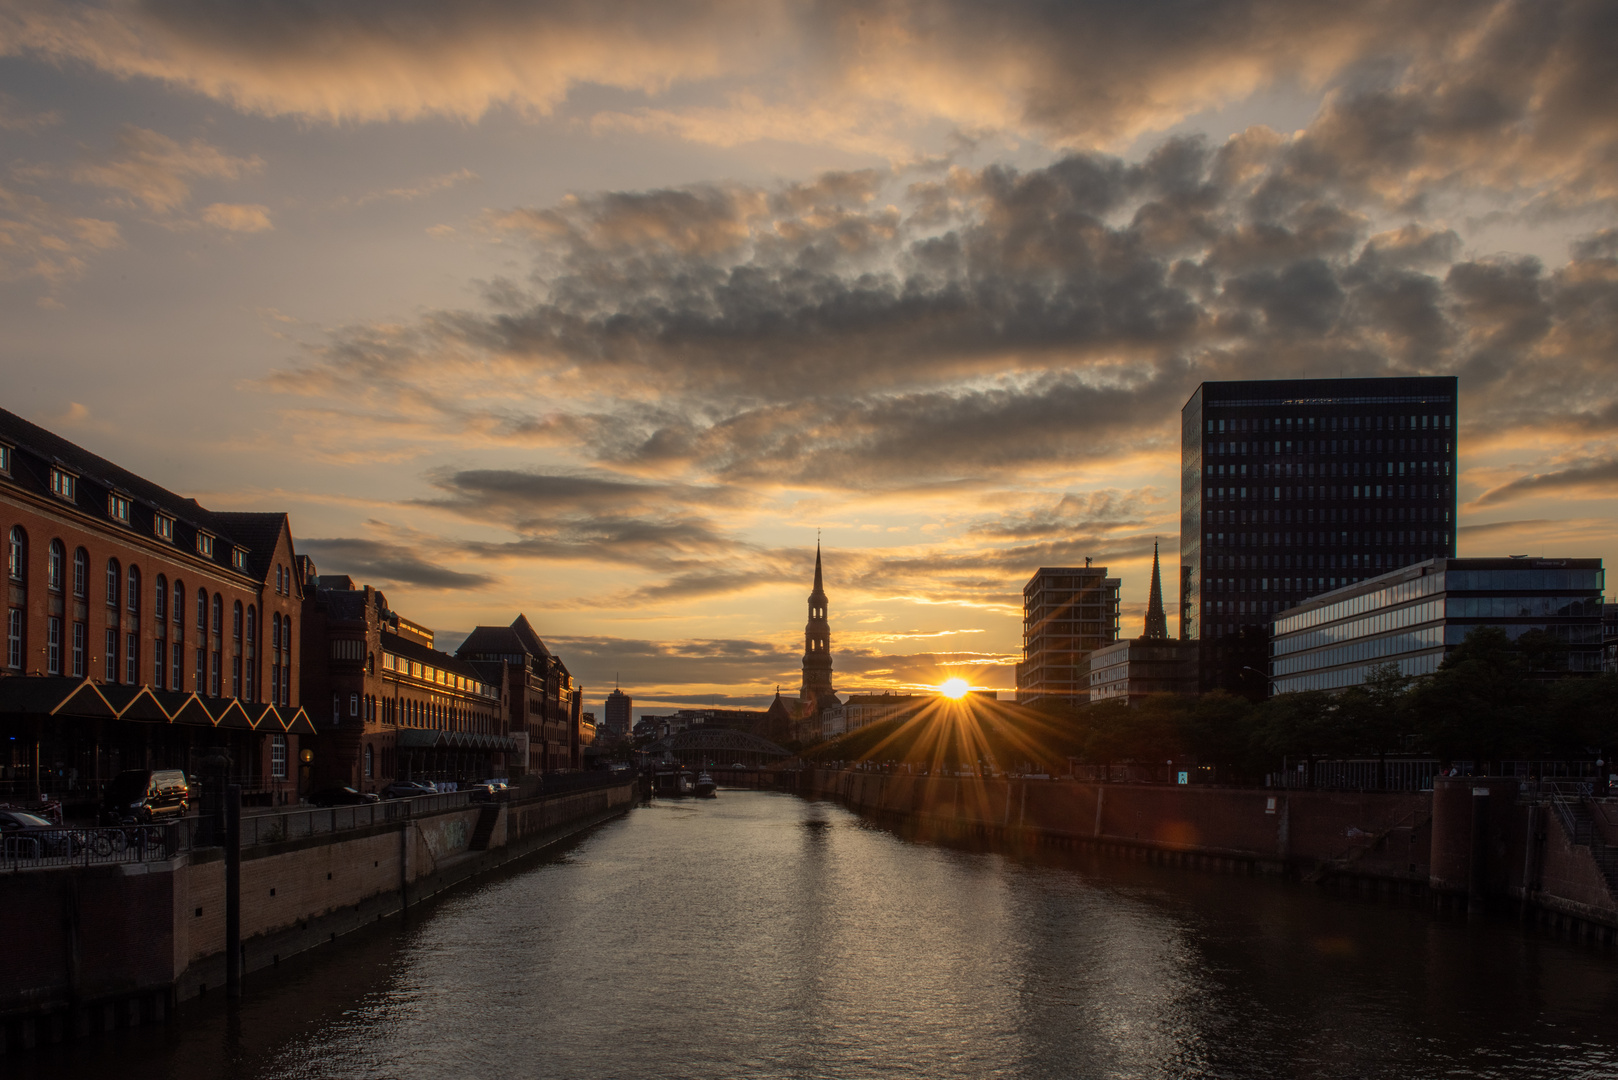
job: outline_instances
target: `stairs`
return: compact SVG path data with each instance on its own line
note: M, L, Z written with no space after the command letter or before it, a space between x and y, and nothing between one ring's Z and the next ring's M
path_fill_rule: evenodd
M1581 798L1568 798L1556 793L1552 799L1553 806L1573 844L1587 847L1614 898L1618 900L1618 848L1607 844L1600 828L1596 825L1590 804Z
M477 824L469 843L469 850L486 851L500 815L502 808L499 804L491 803L482 806Z

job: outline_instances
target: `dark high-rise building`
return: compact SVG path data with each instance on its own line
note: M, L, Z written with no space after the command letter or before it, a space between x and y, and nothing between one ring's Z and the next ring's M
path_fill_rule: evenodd
M1201 384L1182 410L1181 636L1203 641L1201 685L1264 697L1269 617L1310 597L1422 560L1455 555L1457 383L1454 377L1224 381Z
M1089 699L1089 654L1118 640L1120 579L1108 576L1107 568L1040 567L1024 587L1024 659L1017 667L1017 701L1023 705L1051 699L1081 706Z
M800 691L800 703L816 715L824 706L837 704L832 681L832 660L829 649L829 624L827 614L828 598L824 590L820 549L817 541L813 588L808 600L808 619L805 630L805 651L802 662L803 679Z
M630 735L633 726L632 705L632 698L615 687L614 691L606 697L604 705L605 727L613 733L626 738Z

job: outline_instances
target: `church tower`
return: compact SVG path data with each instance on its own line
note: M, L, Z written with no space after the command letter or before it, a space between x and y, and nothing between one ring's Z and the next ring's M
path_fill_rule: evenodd
M818 711L835 693L832 682L832 661L829 649L829 625L827 617L828 599L823 586L820 546L817 540L813 590L808 599L808 619L805 630L805 652L803 658L803 680L800 692L800 700L803 705Z
M1146 614L1143 637L1147 639L1164 640L1168 638L1166 615L1163 604L1157 541L1154 540L1154 555L1150 586L1148 610Z

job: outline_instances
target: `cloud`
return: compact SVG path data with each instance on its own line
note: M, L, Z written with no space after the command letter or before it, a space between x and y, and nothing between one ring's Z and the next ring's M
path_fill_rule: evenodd
M267 207L259 204L236 204L214 203L202 210L202 220L208 224L228 231L249 233L267 231L273 228Z
M299 548L317 561L324 573L346 573L368 584L393 583L437 590L480 589L493 584L496 580L488 575L450 570L424 560L416 548L361 538L301 538Z
M114 222L78 213L68 208L33 195L0 185L0 281L39 280L53 289L86 273L89 258L123 243L121 228Z
M0 131L8 131L24 133L33 133L60 124L62 117L60 111L53 109L34 111L21 104L11 95L0 93Z
M478 180L478 175L469 169L463 169L425 178L413 185L382 189L368 192L352 200L354 205L362 206L378 202L406 203L418 200L465 183Z
M1618 480L1618 459L1610 458L1583 463L1547 472L1526 475L1485 491L1472 504L1479 509L1504 504L1533 496L1561 493L1609 498Z
M68 172L74 182L115 191L114 204L128 208L141 207L155 215L166 216L178 212L190 198L192 183L207 179L234 180L263 168L260 158L235 156L197 137L183 144L163 134L133 125L124 125L110 150L89 155Z

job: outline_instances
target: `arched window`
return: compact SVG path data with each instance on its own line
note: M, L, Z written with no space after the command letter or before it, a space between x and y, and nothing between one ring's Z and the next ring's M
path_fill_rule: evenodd
M26 576L26 549L27 543L26 534L21 526L13 526L9 535L8 565L10 579L19 582L24 581Z
M159 574L156 579L154 589L154 621L160 625L165 621L167 610L167 582L164 575Z
M205 634L207 629L207 593L205 589L199 588L196 593L196 627L200 634Z
M213 633L218 636L223 634L223 600L221 594L215 593L213 597L212 609L213 619Z
M373 748L372 744L367 743L364 752L364 778L369 779L374 777L373 758Z
M126 606L129 612L138 613L140 605L141 585L140 572L136 566L132 564L127 570Z
M246 608L245 639L250 646L256 642L256 606L250 605Z
M176 579L173 585L172 601L172 618L177 628L183 628L185 588L181 580Z
M65 549L60 539L52 539L48 547L47 586L52 592L61 592L64 587L65 565Z
M121 569L117 559L108 559L106 574L106 602L109 607L117 607L119 603L121 583Z
M233 603L233 621L232 625L233 629L233 639L237 641L241 641L243 634L243 606L239 600Z
M374 653L369 653L367 659L367 675L375 675L375 660Z
M88 573L89 557L87 551L81 547L75 550L73 560L73 595L80 598L86 598L88 590Z

